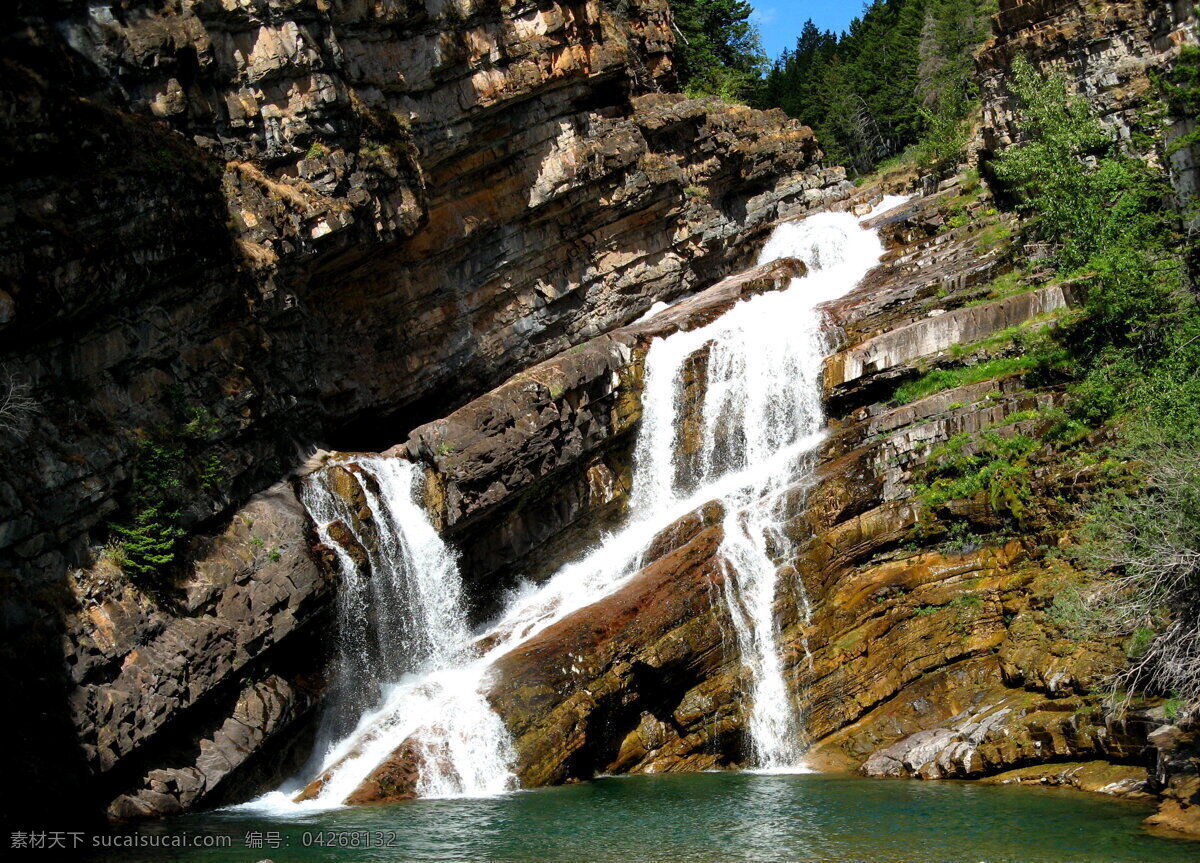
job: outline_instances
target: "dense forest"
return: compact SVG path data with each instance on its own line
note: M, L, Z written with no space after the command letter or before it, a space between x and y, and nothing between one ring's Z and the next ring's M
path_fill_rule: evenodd
M752 8L739 0L687 0L673 5L681 36L680 77L690 92L742 99L762 108L778 107L815 129L830 160L860 173L916 144L916 156L925 166L935 168L954 163L965 142L965 123L976 96L971 82L972 53L989 33L989 17L995 10L995 0L874 0L843 34L820 30L809 20L793 48L771 63L763 55L750 19Z

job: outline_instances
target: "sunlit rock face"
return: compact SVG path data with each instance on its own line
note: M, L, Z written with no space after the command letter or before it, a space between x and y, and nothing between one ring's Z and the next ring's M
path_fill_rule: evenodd
M1080 300L1069 289L1033 287L1017 296L985 301L987 282L1011 265L1011 247L979 256L977 227L943 229L945 208L961 191L952 184L940 195L917 201L877 225L891 248L857 290L825 306L835 349L824 366L831 427L807 478L800 473L780 497L785 518L773 543L778 582L774 610L784 674L802 722L807 764L884 776L1049 781L1123 794L1146 793L1154 717L1107 718L1101 704L1106 676L1123 661L1119 644L1073 638L1049 612L1056 591L1076 574L1066 560L1048 553L1071 524L1050 490L1087 486L1089 474L1064 475L1055 464L1038 465L1032 476L1036 494L1021 535L998 532L1001 516L985 495L927 511L913 495L932 448L961 433L1028 434L1031 413L1058 404L1059 392L1028 387L1018 376L972 383L896 407L885 399L898 383L953 359L948 348L1065 311ZM753 668L734 634L723 540L728 521L699 510L675 525L643 555L644 568L618 590L575 612L494 661L488 698L512 735L515 777L530 786L615 772L651 772L752 765ZM625 420L645 411L645 379L611 370L638 366L612 353L628 334L668 323L656 317L577 353L554 358L453 415L419 430L402 450L424 460L432 478L428 506L465 547L512 535L524 501L567 514L518 559L523 572L559 557L552 536L571 536L571 548L587 548L605 526L610 501L570 491L597 463L628 464ZM396 740L396 749L356 793L356 803L401 798L409 794L423 763L411 741ZM563 430L555 390L591 395L591 443ZM708 348L698 351L680 391L690 408L680 415L676 445L689 449L689 411L703 400ZM1110 765L1009 774L1012 768L1095 761ZM607 381L604 393L580 387L582 380ZM966 540L949 532L956 522L969 528ZM688 306L663 314L685 319Z
M334 591L314 568L290 572L300 603L293 624L264 634L239 625L213 636L204 617L229 603L266 601L271 615L290 607L268 590L246 600L239 585L277 567L269 554L309 542L301 522L268 537L251 529L230 539L247 565L213 581L207 555L237 508L299 464L313 443L383 448L531 365L637 318L652 305L704 287L748 263L774 221L811 211L845 186L842 170L822 167L811 131L779 114L673 96L672 36L665 0L625 3L212 0L106 4L17 2L2 37L6 62L0 78L6 183L0 193L0 364L29 387L40 406L25 437L8 439L0 495L0 567L17 575L6 601L19 631L6 642L12 687L42 681L21 736L21 772L43 777L82 776L104 805L131 785L144 791L122 814L192 805L234 785L241 762L205 774L193 753L165 764L146 755L168 737L211 740L239 708L246 665L272 670L277 646L319 627ZM125 594L117 579L93 569L66 583L103 542L134 477L140 440L188 420L200 409L213 428L189 445L188 463L213 468L205 482L192 475L182 520L196 534L179 579L188 601L161 605ZM270 721L250 723L275 734L312 705L308 691L271 689ZM595 466L579 493L615 500L619 467ZM160 680L149 692L125 698L133 672ZM206 673L188 676L175 654L196 656ZM164 692L150 718L136 718L139 703ZM97 611L113 605L113 625Z
M492 614L516 581L537 582L593 543L627 512L649 341L702 326L750 295L777 291L804 268L794 261L730 279L638 324L654 303L686 297L749 265L773 224L829 206L867 210L870 191L852 199L839 169L822 168L812 133L781 115L672 96L671 29L663 0L574 3L206 0L110 5L65 1L16 5L23 25L4 35L0 129L11 180L0 192L0 363L32 387L42 407L27 438L8 441L0 492L0 560L9 590L4 683L39 707L20 713L14 788L77 786L84 806L132 820L252 797L295 771L310 751L313 709L326 691L338 554L368 563L383 530L360 478L329 470L352 515L319 537L288 484L252 498L303 460L301 449L317 441L419 462L429 520L456 546L475 619ZM986 303L972 292L1011 266L1012 249L981 253L977 235L948 223L952 186L877 225L891 251L854 293L826 306L833 355L823 369L830 430L803 480L780 492L784 517L769 549L778 568L778 653L812 763L893 776L974 777L1073 758L1150 763L1180 812L1195 811L1194 731L1152 731L1153 717L1106 724L1096 694L1121 656L1118 645L1069 639L1047 610L1070 565L1045 553L1062 539L1066 516L1047 495L1022 536L1002 536L988 499L959 501L923 520L912 489L932 447L962 432L1028 430L1028 414L1060 398L1011 378L966 385L899 407L887 403L897 384L947 362L947 349L1076 305L1071 287L1051 286ZM729 515L710 503L655 536L627 582L501 655L485 698L511 738L514 777L531 786L616 773L748 765L754 674L738 651L722 553ZM981 56L990 147L1013 134L1003 76L1019 50L1047 69L1057 64L1123 133L1192 14L1184 4L1044 2L1002 3L995 41ZM219 465L219 482L197 485L184 517L195 531L167 602L134 589L109 561L64 577L104 535L132 478L139 438L199 408L216 424L190 458ZM439 756L400 739L352 794L353 804L410 798ZM684 403L702 403L710 346L679 367ZM683 410L678 465L696 467L703 424ZM1090 481L1038 466L1038 489ZM988 540L949 535L955 521ZM1122 772L1124 791L1146 780Z
M1084 98L1127 147L1139 148L1136 137L1154 132L1157 122L1146 112L1156 104L1161 94L1154 78L1168 72L1182 45L1197 42L1195 4L1184 0L1111 0L1100 5L1080 0L1001 0L999 14L993 18L993 37L980 52L977 59L983 98L985 147L994 151L1017 138L1013 102L1006 82L1015 58L1022 55L1041 71L1063 74L1070 90ZM1199 188L1195 147L1182 149L1170 157L1169 164L1181 201L1195 196ZM1192 128L1191 122L1169 118L1169 138L1184 134Z
M541 359L639 316L653 303L713 282L748 260L772 221L813 208L841 183L841 169L821 169L812 133L781 115L666 95L672 80L667 6L660 0L626 4L618 15L605 4L214 2L121 7L26 4L24 25L6 36L5 141L18 176L5 191L14 220L2 240L4 368L30 383L43 407L36 433L57 442L35 460L14 459L0 553L23 569L55 572L82 559L88 531L100 532L129 476L133 431L170 421L165 403L208 409L220 423L208 449L223 463L219 489L198 489L187 519L211 518L295 465L298 449L337 433L350 445L392 440Z

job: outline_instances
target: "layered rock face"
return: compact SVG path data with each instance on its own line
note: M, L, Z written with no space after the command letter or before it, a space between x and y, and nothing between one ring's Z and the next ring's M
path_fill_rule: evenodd
M158 602L132 597L115 576L66 574L91 559L111 520L123 518L143 445L201 416L211 421L189 445L183 526L212 536L226 535L229 513L299 463L306 448L323 440L350 446L391 443L534 363L639 317L656 301L675 299L744 266L773 221L809 211L843 186L841 170L820 168L812 133L780 115L672 96L670 11L662 0L627 3L475 2L326 3L321 0L204 0L100 4L19 2L6 21L0 86L6 177L0 245L0 364L40 405L25 434L5 438L8 457L0 484L0 565L7 574L8 650L32 644L31 653L4 658L14 688L37 682L20 749L62 754L58 766L27 764L30 774L103 777L101 798L133 785L192 804L217 786L195 752L160 754L181 742L208 738L240 709L242 671L252 665L270 680L279 642L316 624L331 592L313 569L292 568L296 623L262 635L258 602L281 609L269 577L305 535L300 522L275 538L254 531L232 539L243 559L266 554L206 588L206 552L197 547ZM204 618L223 603L254 609L229 637L236 647L209 650ZM173 693L144 720L121 668L145 668ZM88 654L104 637L96 609L122 608L113 643ZM191 677L177 657L193 653L214 672ZM148 778L151 770L194 770L209 778ZM180 650L132 652L170 634ZM490 567L505 567L522 552L516 540ZM82 750L60 743L82 736Z
M745 748L739 660L722 638L731 628L722 590L725 575L716 552L722 538L721 508L713 503L663 529L646 554L647 565L624 586L602 600L573 613L495 661L488 699L511 733L515 758L512 769L522 787L534 787L614 773L698 771L737 762ZM346 802L358 805L414 798L428 749L415 740L404 740L362 783Z
M645 320L617 329L533 367L443 419L418 427L404 444L387 452L425 464L428 478L427 509L462 554L462 570L475 597L487 598L519 578L538 581L585 548L624 512L630 490L635 430L642 414L640 398L646 353L652 340L701 327L752 295L785 288L807 270L801 261L784 260L746 270Z
M771 219L805 211L840 174L816 169L817 146L806 129L776 116L655 94L671 78L666 3L632 4L621 17L602 4L431 4L219 3L214 0L127 11L66 2L8 35L8 149L25 180L11 185L4 269L12 305L4 364L43 405L36 431L59 441L35 466L16 459L8 483L2 552L22 569L55 571L84 559L87 530L102 530L130 473L134 433L172 420L163 403L208 410L220 421L210 451L221 460L221 491L198 493L189 518L208 518L294 463L297 449L344 428L368 435L386 417L393 436L496 384L518 369L638 316L656 299L675 297L742 264Z
M304 757L323 680L336 580L290 486L267 488L316 440L412 458L426 467L426 508L459 550L476 619L518 578L541 579L620 518L627 500L645 351L651 338L702 325L750 294L780 288L804 268L795 261L748 272L635 324L654 302L677 300L747 264L772 223L825 206L857 206L837 169L821 169L812 134L780 116L672 96L666 3L254 0L103 4L18 4L0 75L7 176L0 243L0 362L42 402L25 439L13 438L0 490L0 564L6 576L5 682L38 706L20 717L16 790L80 782L80 796L117 819L169 814L253 795ZM879 225L892 251L856 292L827 310L841 346L825 370L831 430L813 475L791 490L790 552L779 553L781 650L817 763L882 775L1056 782L1113 791L1166 791L1170 825L1195 817L1194 737L1153 712L1110 721L1096 692L1122 656L1118 644L1072 639L1052 613L1054 595L1080 575L1054 554L1071 521L1054 497L1087 488L1090 473L1030 459L1040 506L1015 535L987 494L924 509L916 497L933 448L964 432L1017 436L1060 396L1008 374L898 405L896 387L929 371L1013 356L1003 333L1037 328L1080 301L1071 284L1032 282L1010 296L992 296L988 283L1011 268L1014 248L982 237L978 227L1012 228L975 194L951 185ZM500 660L489 699L512 733L520 780L530 786L614 773L737 766L746 758L747 675L728 632L719 508L708 505L668 527L643 555L644 568L611 597L568 616ZM1112 3L1095 16L1087 3L1003 2L995 42L981 55L991 147L1012 136L1004 73L1019 50L1047 68L1059 63L1117 126L1131 130L1152 69L1167 63L1192 15L1182 4ZM136 589L108 560L82 571L139 468L140 443L202 412L213 420L190 459L220 469L215 484L193 476L186 564L156 591ZM406 740L353 795L357 804L412 796L424 756ZM684 371L698 402L704 351ZM949 214L962 210L979 219L959 228Z
M1075 0L1001 0L999 13L993 19L994 37L977 56L984 111L984 142L987 149L995 152L1019 135L1014 124L1014 105L1007 84L1015 57L1023 56L1042 71L1062 74L1072 92L1082 96L1128 146L1136 149L1135 134L1154 134L1158 120L1142 115L1160 99L1154 75L1166 75L1182 44L1197 43L1195 4L1184 0L1120 0L1098 4ZM1183 148L1170 157L1170 167L1181 202L1194 198L1200 189L1198 155L1193 148ZM1191 131L1192 121L1168 118L1171 124L1168 140Z
M176 814L199 805L239 799L268 789L263 782L280 770L294 769L312 741L305 727L323 687L318 672L326 658L326 647L310 635L331 628L331 603L338 583L320 570L309 551L307 515L288 486L280 485L250 501L220 535L197 541L195 569L180 586L184 597L176 604L157 603L129 585L127 577L104 564L84 578L74 580L77 613L68 616L64 642L72 679L79 682L70 695L71 718L85 762L104 778L97 789L113 796L107 814L119 819Z
M1078 638L1056 615L1054 597L1084 576L1054 552L1071 534L1068 500L1086 490L1097 468L1031 459L1032 506L1014 533L1005 510L983 493L930 508L920 500L920 483L935 448L964 433L1005 438L1029 433L1061 396L1008 373L896 405L896 386L939 368L962 367L1013 354L1012 332L1035 329L1080 301L1070 284L1031 280L1010 296L992 297L994 280L1011 269L1016 250L1008 240L985 240L1003 220L976 191L952 184L880 224L893 249L858 290L826 310L843 346L825 365L832 428L811 481L797 476L787 533L794 551L778 556L780 587L775 611L789 683L800 703L813 765L886 776L1053 783L1129 796L1165 791L1184 816L1166 815L1172 825L1185 822L1191 803L1185 771L1156 779L1154 764L1185 760L1190 738L1154 711L1113 718L1103 705L1106 676L1125 662L1118 643ZM666 532L645 555L646 567L614 595L571 615L497 662L490 700L513 734L519 779L530 786L609 773L701 769L746 763L749 679L729 624L717 517L698 512ZM429 464L431 510L470 547L472 533L507 521L486 513L520 512L522 497L570 500L569 517L548 523L581 547L608 521L610 500L566 491L596 468L595 451L610 461L628 445L622 418L638 414L637 364L608 353L656 319L595 343L591 359L562 355L412 436L406 450ZM609 381L593 441L558 424L563 408L551 395L556 386L578 393L582 367ZM417 747L402 743L355 794L356 803L411 797L420 769ZM965 207L975 216L967 227L951 228L946 214ZM670 312L678 321L704 306L704 295Z
M1129 796L1159 794L1167 801L1157 822L1181 830L1196 814L1192 732L1169 725L1161 707L1116 717L1102 703L1107 677L1125 661L1119 643L1079 637L1059 615L1055 597L1087 578L1057 552L1070 542L1074 517L1066 502L1087 493L1097 466L1057 464L1048 450L1028 456L1029 505L1015 524L1006 503L983 492L930 506L921 497L935 449L964 434L1006 441L1032 432L1062 396L1007 370L901 405L896 387L931 372L1017 357L1014 333L1031 333L1081 302L1075 286L1037 274L998 290L1020 252L1007 238L1014 226L960 180L880 224L893 249L857 292L827 309L842 344L825 369L832 428L812 481L797 482L788 534L795 552L776 556L781 588L775 608L789 680L802 708L812 764L880 776L1048 783ZM532 785L617 772L692 769L742 764L747 754L747 682L717 589L723 582L718 532L696 513L680 547L669 542L647 554L648 566L616 594L568 617L499 661L490 699L513 734L519 778ZM519 501L547 498L535 521L546 528L527 550L504 550L483 567L537 572L542 552L555 562L554 536L568 536L577 548L612 515L612 498L587 476L621 476L629 443L617 430L639 412L636 366L610 344L585 363L560 356L446 420L421 428L405 449L430 467L430 505L450 534L467 549L488 537L528 536ZM1012 40L1046 38L1047 50L1028 53L1047 69L1060 48L1073 61L1098 47L1088 26L1104 24L1129 56L1151 57L1134 71L1144 85L1150 68L1170 62L1171 49L1147 34L1187 18L1165 18L1161 7L1088 19L1073 3L1006 5L994 53ZM357 792L356 803L411 796L421 764L406 742ZM1128 122L1145 91L1112 93L1099 107L1114 123ZM991 117L1011 116L995 76ZM1073 27L1067 49L1047 33L1065 21ZM559 424L595 395L603 409ZM552 395L556 387L577 393L568 411ZM609 375L609 386L588 392L578 383ZM695 709L707 711L713 731L695 719Z
M641 553L641 570L613 594L564 618L493 663L488 698L511 732L517 760L512 769L523 786L531 787L615 772L698 770L735 763L744 757L743 670L727 635L732 631L723 591L725 571L716 551L722 539L722 507L714 501L664 528ZM445 418L415 430L408 442L384 455L411 458L426 465L426 510L461 551L460 569L477 618L484 617L503 588L542 579L592 545L626 510L646 355L652 340L699 328L756 294L788 287L806 271L802 263L787 259L747 270L642 321L620 328L530 369ZM349 799L356 804L413 797L428 748L420 740L404 740ZM355 561L370 555L336 524L329 533ZM344 496L367 521L375 516L355 502L352 485ZM372 537L374 531L355 528L354 535ZM697 379L691 390L698 397L704 381ZM323 777L305 793L319 792Z

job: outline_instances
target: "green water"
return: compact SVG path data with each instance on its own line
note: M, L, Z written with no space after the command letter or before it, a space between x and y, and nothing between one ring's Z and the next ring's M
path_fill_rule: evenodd
M1139 829L1148 807L1067 790L994 787L963 783L871 780L832 775L770 776L718 773L610 779L483 800L424 801L338 811L289 820L269 819L234 810L184 818L144 830L162 835L217 834L232 836L233 848L201 851L144 851L102 857L107 861L160 860L219 861L420 861L490 863L608 863L614 861L705 863L788 861L927 863L946 861L1092 863L1200 861L1200 844L1152 837ZM246 835L277 831L280 847L245 848ZM335 849L311 845L317 836L343 843L387 843L389 847Z

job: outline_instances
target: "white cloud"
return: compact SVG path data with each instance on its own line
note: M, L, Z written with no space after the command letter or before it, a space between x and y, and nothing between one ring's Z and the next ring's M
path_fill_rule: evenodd
M776 8L772 7L767 7L763 8L756 8L751 17L756 23L761 26L769 24L776 20L778 13Z

